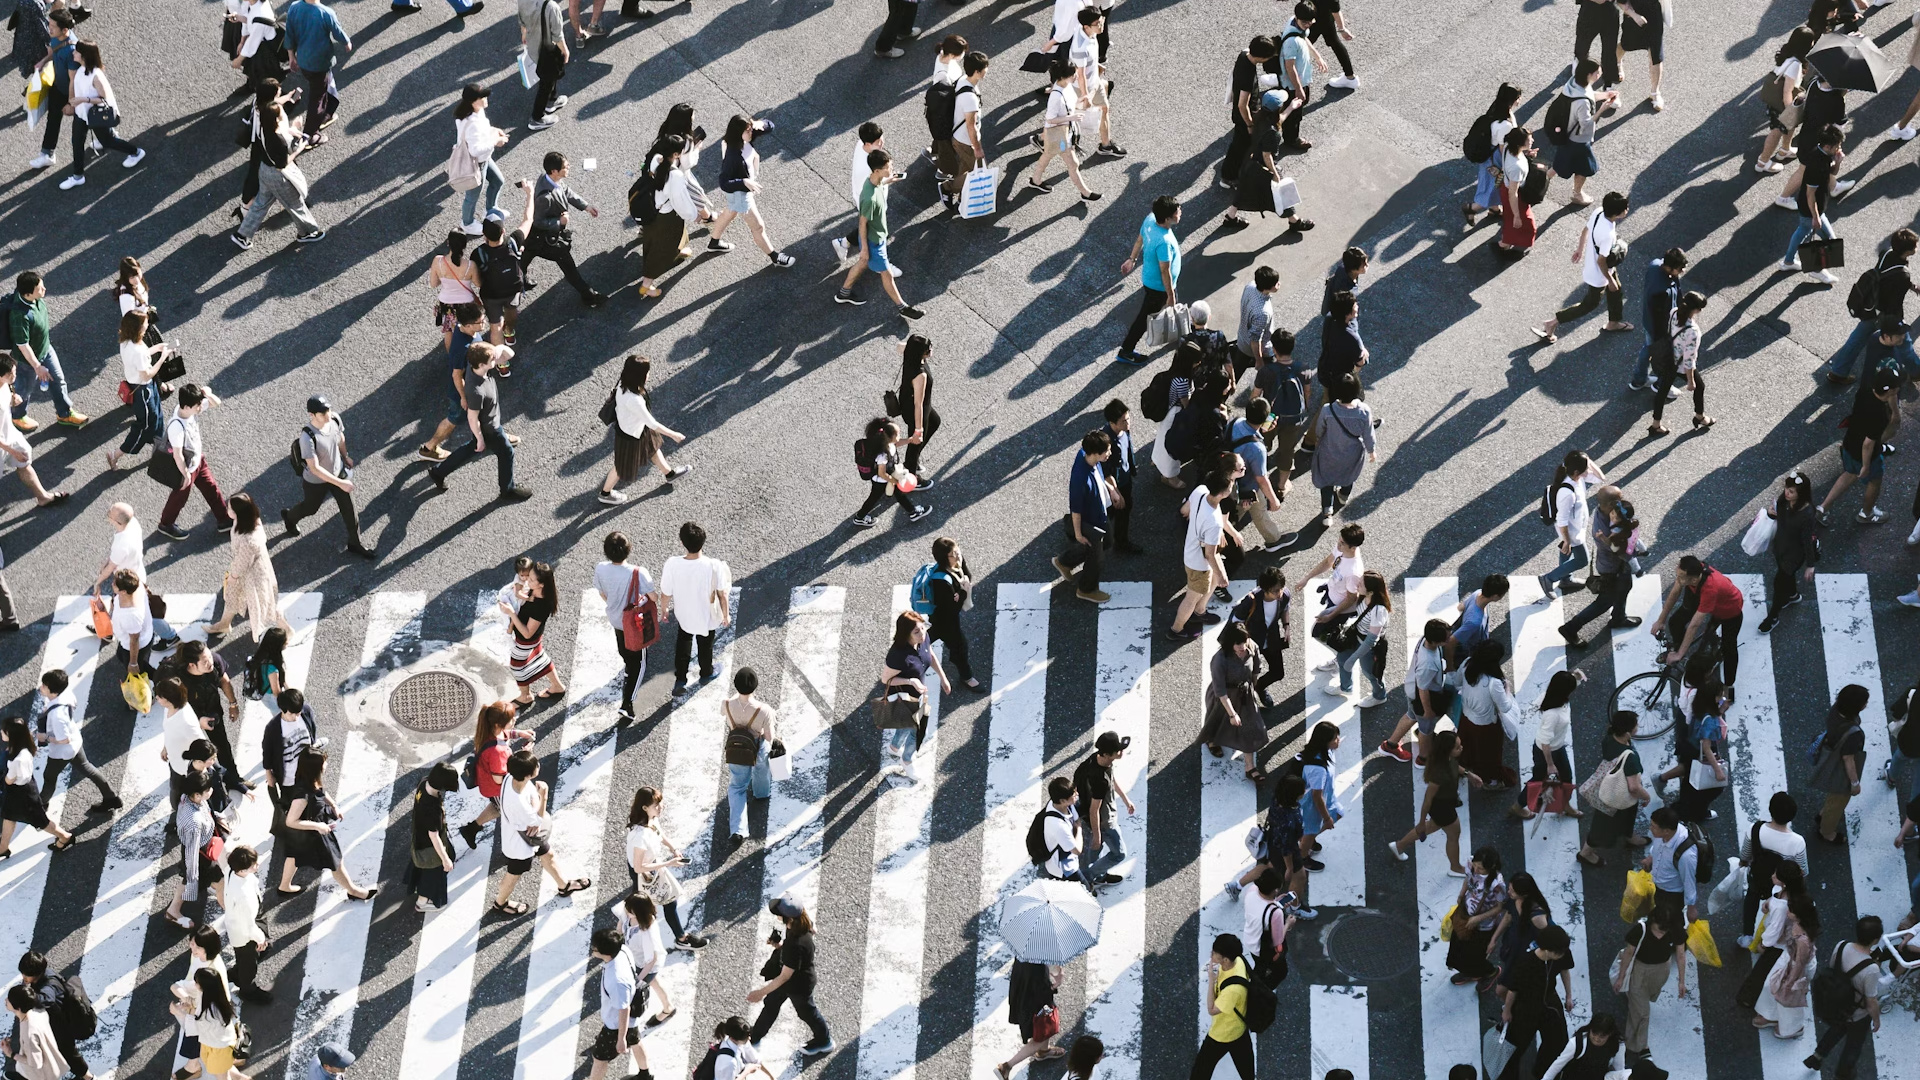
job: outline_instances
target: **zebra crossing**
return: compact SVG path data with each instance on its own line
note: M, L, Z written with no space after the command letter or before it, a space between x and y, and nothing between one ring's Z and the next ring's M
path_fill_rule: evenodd
M1072 770L1097 731L1114 730L1133 741L1115 772L1138 808L1117 818L1129 852L1121 883L1102 891L1103 935L1064 983L1080 996L1060 1003L1065 1031L1101 1037L1113 1080L1160 1075L1186 1058L1208 1024L1200 978L1214 934L1240 932L1240 911L1223 886L1248 863L1241 841L1268 796L1241 777L1242 762L1194 751L1214 634L1190 651L1158 639L1170 611L1148 582L1116 582L1095 616L1038 582L985 586L969 629L991 666L986 696L932 701L918 784L873 778L861 687L879 664L851 643L908 606L904 583L879 594L826 584L734 597L731 611L758 619L777 658L776 724L795 766L766 803L764 855L745 887L753 915L722 920L705 896L727 868L719 706L740 660L733 626L715 643L716 673L641 736L617 723L621 669L598 593L586 590L562 617L575 621L566 699L538 747L552 792L557 859L596 884L567 898L543 879L532 914L516 922L491 920L491 834L457 862L447 907L416 917L400 883L411 794L426 763L362 716L335 727L330 788L344 815L339 832L352 878L386 887L377 904L353 903L329 877L320 883L295 957L289 1020L255 1024L265 1077L300 1076L320 1041L365 1047L390 1026L394 1076L550 1080L585 1075L584 1021L597 997L585 941L627 891L620 865L622 793L644 783L666 793L662 832L683 850L688 927L739 936L757 968L771 920L763 899L785 893L816 911L823 959L819 1000L859 1080L987 1075L1019 1045L1005 1005L1009 954L994 931L1000 901L1032 879L1023 839L1048 777ZM1356 983L1333 951L1297 962L1280 1023L1259 1038L1263 1076L1281 1056L1313 1068L1443 1079L1452 1065L1476 1060L1488 1013L1471 989L1451 986L1437 927L1458 889L1436 837L1403 866L1377 850L1418 812L1421 775L1372 751L1403 705L1367 710L1318 692L1327 648L1305 631L1311 602L1296 604L1289 675L1276 689L1273 757L1289 756L1321 719L1341 726L1335 773L1347 816L1325 838L1304 953L1343 911L1368 908L1406 923L1420 955L1402 977ZM36 832L23 833L0 870L0 950L70 948L102 1020L86 1051L96 1077L152 1075L171 1059L149 1060L183 946L177 933L151 917L177 881L157 713L135 716L96 688L102 655L82 596L59 603L39 668L65 667L88 725L130 726L127 752L103 765L128 804L77 881ZM1802 748L1837 686L1855 681L1876 691L1866 724L1873 768L1887 756L1883 676L1914 639L1914 626L1860 574L1819 574L1794 651L1756 631L1765 592L1759 574L1733 575L1749 599L1729 753L1734 783L1715 834L1724 857L1775 792L1805 777ZM1607 986L1620 867L1598 874L1575 863L1579 823L1556 817L1509 825L1494 797L1475 794L1460 808L1463 856L1487 842L1536 878L1575 945L1576 1024L1597 1009L1624 1010ZM1728 999L1743 968L1726 917L1716 920L1726 971L1690 970L1687 1000L1669 990L1653 1011L1652 1051L1677 1077L1800 1076L1811 1043L1754 1035ZM1525 750L1549 676L1577 662L1591 677L1576 706L1575 771L1590 754L1612 684L1656 665L1657 644L1644 630L1614 630L1606 648L1571 654L1556 632L1565 607L1522 577L1493 626L1507 648ZM687 1076L717 1017L754 1011L737 996L746 980L708 953L676 953L660 974L677 1014L645 1036L653 1076ZM1819 896L1894 921L1905 911L1909 861L1893 847L1899 795L1873 780L1848 808L1847 870ZM366 598L365 628L342 700L450 647L424 638L427 594L383 591ZM307 683L316 653L354 645L333 641L320 592L287 595L289 683ZM1408 577L1393 593L1398 639L1410 648L1428 618L1452 619L1459 579ZM1920 1026L1911 1007L1887 1009L1873 1053L1881 1080L1920 1080ZM866 897L856 919L823 887L834 838L856 836ZM474 599L464 647L504 658L508 631L489 591ZM804 1027L790 1014L774 1025L761 1050L779 1076L799 1076ZM234 745L243 770L256 778L268 703L248 701ZM978 859L956 865L958 845L936 843L935 819L953 814L977 832ZM395 958L370 947L383 919L416 919L411 952ZM397 961L401 1001L364 1017L363 986ZM214 597L171 595L182 637L201 637ZM476 987L495 978L522 991L508 1021L476 1006ZM974 914L962 941L931 933L935 906L955 901ZM970 1018L954 1055L928 1043L930 1022L957 1012ZM242 804L234 841L269 846L265 805ZM1662 597L1659 578L1636 581L1628 611L1650 619ZM56 907L90 905L76 942L54 934ZM483 937L517 940L509 971L485 963ZM652 740L657 771L627 775L637 739ZM1057 663L1069 645L1093 659L1084 683ZM478 812L478 799L465 792L447 799L450 822ZM849 970L825 970L826 942L848 942ZM1640 744L1651 774L1671 760L1667 741ZM849 763L873 798L840 801ZM512 695L503 666L482 680L484 697ZM954 767L970 738L984 747L978 772ZM1411 1019L1418 1039L1370 1037ZM510 1047L504 1055L476 1055L480 1041ZM938 975L971 970L966 986ZM1405 664L1397 647L1389 687Z

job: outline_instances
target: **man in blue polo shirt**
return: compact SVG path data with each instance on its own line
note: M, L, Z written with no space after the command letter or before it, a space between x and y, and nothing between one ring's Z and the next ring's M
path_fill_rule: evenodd
M296 0L286 11L286 42L307 84L307 112L304 130L310 146L322 145L326 140L323 130L334 122L339 100L331 73L334 64L351 52L352 44L333 9L318 0Z
M1099 589L1103 549L1107 541L1109 510L1114 493L1101 467L1111 453L1112 445L1106 429L1092 430L1083 437L1081 449L1076 455L1070 475L1068 525L1072 543L1063 554L1051 561L1063 577L1075 579L1076 597L1096 603L1105 603L1111 596Z
M1294 100L1292 109L1282 121L1281 130L1284 149L1303 153L1313 145L1299 138L1299 125L1310 100L1311 85L1316 65L1324 67L1324 62L1308 40L1318 14L1313 4L1307 0L1302 0L1294 6L1294 17L1282 31L1274 73L1280 76L1280 85Z
M1171 195L1161 195L1154 200L1151 212L1143 221L1131 253L1122 266L1123 273L1130 273L1138 263L1143 291L1142 305L1126 334L1117 357L1119 361L1136 365L1145 363L1148 357L1135 351L1135 347L1145 332L1149 318L1167 305L1177 303L1177 285L1181 264L1179 243L1172 230L1180 219L1180 203Z

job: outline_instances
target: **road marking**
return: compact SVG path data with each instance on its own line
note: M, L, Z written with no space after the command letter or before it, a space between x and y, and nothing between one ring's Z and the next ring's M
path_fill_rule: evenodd
M1234 750L1217 759L1202 746L1200 753L1200 829L1202 845L1199 859L1201 898L1198 940L1199 978L1198 1022L1202 1039L1212 1023L1205 1004L1209 989L1206 971L1214 938L1225 933L1238 937L1243 923L1240 903L1223 888L1228 878L1237 876L1250 864L1243 839L1258 817L1257 787L1244 777L1245 759ZM1204 716L1211 682L1210 665L1219 648L1219 624L1203 628L1197 652L1201 692L1198 716ZM1237 1076L1229 1057L1218 1062L1213 1076L1226 1080ZM1225 619L1232 605L1211 598L1207 610ZM1252 581L1231 581L1228 590L1237 597L1256 587Z
M1322 1077L1337 1067L1347 1069L1355 1080L1370 1080L1369 1062L1370 1050L1368 1023L1368 990L1363 986L1341 986L1313 985L1310 989L1310 1027L1314 1034L1311 1057L1311 1077Z
M281 600L282 613L292 630L284 651L285 686L307 690L323 596L316 592L286 593ZM242 697L242 721L234 743L234 758L242 777L260 786L265 783L265 771L261 756L262 739L269 721L278 715L278 705L270 694L258 701ZM271 801L262 785L253 800L239 799L234 836L228 843L251 845L260 856L261 874L273 866L271 855ZM245 682L242 671L229 672L237 696ZM224 716L214 720L224 724Z
M1317 857L1327 869L1309 878L1307 899L1312 906L1357 907L1366 904L1365 801L1363 797L1363 766L1373 751L1361 734L1361 712L1351 698L1330 698L1320 693L1318 685L1339 686L1338 671L1316 675L1311 668L1335 660L1334 650L1310 634L1314 618L1323 607L1318 598L1320 586L1328 581L1324 577L1307 582L1304 596L1295 600L1302 613L1305 673L1305 704L1304 729L1309 732L1321 721L1333 723L1340 727L1342 746L1335 754L1335 794L1345 810L1340 825L1322 840L1323 849ZM1355 692L1371 684L1361 669L1372 662L1368 655L1355 657Z

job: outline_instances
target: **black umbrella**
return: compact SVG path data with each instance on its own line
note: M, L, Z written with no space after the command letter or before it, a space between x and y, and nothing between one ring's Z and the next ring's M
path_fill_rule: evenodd
M1832 86L1839 89L1876 92L1895 81L1904 70L1904 65L1897 65L1867 38L1839 33L1828 33L1819 40L1807 56L1807 64Z

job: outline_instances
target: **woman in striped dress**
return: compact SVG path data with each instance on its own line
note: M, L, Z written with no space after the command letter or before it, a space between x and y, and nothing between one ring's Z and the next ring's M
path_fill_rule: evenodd
M544 632L556 609L558 591L552 567L545 563L536 563L531 595L516 612L505 602L500 605L511 626L513 639L509 663L512 674L521 692L515 701L523 706L533 702L532 686L545 678L550 686L540 697L552 697L564 694L566 689L544 646Z

